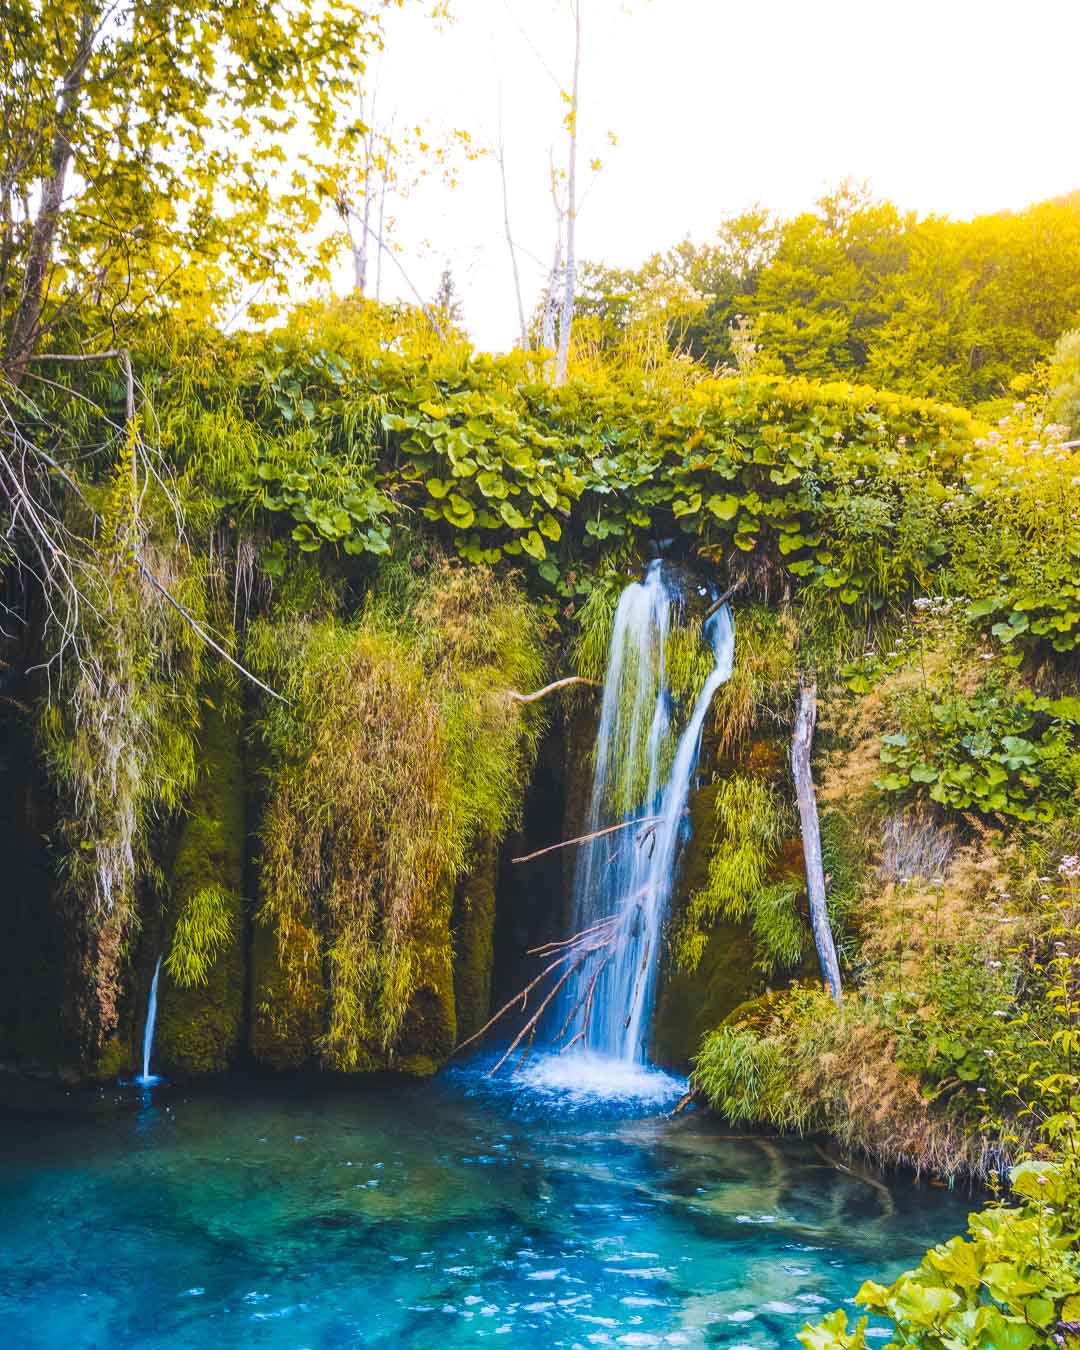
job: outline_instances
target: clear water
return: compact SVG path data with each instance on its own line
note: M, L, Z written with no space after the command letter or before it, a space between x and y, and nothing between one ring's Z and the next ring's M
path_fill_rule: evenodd
M663 929L675 873L679 846L686 834L685 809L697 765L703 724L716 689L731 676L735 643L734 623L726 605L705 623L701 641L712 652L714 666L684 724L675 726L665 663L665 642L682 615L684 578L659 559L651 564L643 581L630 583L622 592L614 617L595 750L595 769L585 834L603 834L578 848L571 903L571 934L593 933L600 922L618 916L615 942L595 940L572 970L548 1028L549 1038L572 1042L582 1033L587 1046L610 1056L645 1063ZM640 786L641 795L628 815L612 815L613 788L624 780ZM661 762L672 732L679 736L669 768ZM612 835L606 830L627 820L644 822Z
M133 1347L405 1348L631 1346L789 1346L802 1323L848 1298L866 1276L886 1277L916 1260L926 1246L963 1226L964 1200L903 1180L887 1188L832 1167L812 1145L732 1138L703 1116L658 1117L683 1087L678 1080L636 1069L538 1060L518 1079L488 1080L475 1062L431 1082L291 1080L64 1093L0 1107L0 1338L5 1350L128 1350ZM607 1072L603 1099L591 1087Z

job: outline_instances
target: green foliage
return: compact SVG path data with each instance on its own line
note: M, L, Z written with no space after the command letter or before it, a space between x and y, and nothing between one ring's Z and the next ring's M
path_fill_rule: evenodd
M538 732L538 720L505 697L510 689L531 687L542 678L544 660L536 614L509 581L497 581L483 568L437 568L407 596L412 623L387 625L385 601L355 623L294 618L254 626L248 653L292 701L267 708L261 727L274 761L262 834L263 921L277 928L282 964L298 986L308 977L312 961L325 960L329 971L329 1014L322 1050L326 1063L348 1071L377 1051L391 1051L431 956L424 954L434 917L445 904L480 839L500 838L515 817ZM316 949L302 943L299 968L292 939L298 930L311 935Z
M884 736L880 755L890 771L875 781L880 790L893 794L921 794L954 810L975 810L984 814L1045 821L1077 805L1080 788L1080 750L1076 730L1080 720L1080 700L1037 698L1024 690L1010 690L999 681L988 679L969 696L958 692L936 699L927 696L909 699L901 712L902 730Z
M30 221L6 213L0 231L5 277L0 324L7 342L4 357L18 363L33 346L54 304L63 313L76 298L94 296L113 332L124 317L167 304L203 315L222 308L246 286L283 281L290 266L323 278L333 246L305 238L322 214L319 192L331 193L332 175L355 132L350 113L367 54L381 40L378 19L346 0L319 6L302 2L269 16L248 4L191 4L148 11L133 0L108 7L95 0L17 0L5 7L0 59L8 191L30 212ZM283 141L297 134L307 147L284 171Z
M1040 878L1052 890L1057 919L1049 958L1035 963L1034 974L1046 978L1037 1003L1038 1023L1032 1028L1030 1012L1011 1019L1011 1026L1027 1037L998 1038L990 1055L1004 1051L1003 1079L1016 1102L1037 1122L1045 1141L1038 1156L1029 1156L1009 1170L1009 1182L1016 1207L996 1205L970 1217L968 1239L957 1236L929 1251L919 1266L887 1287L868 1280L856 1296L856 1302L893 1323L896 1334L890 1345L913 1345L942 1350L957 1346L1028 1348L1052 1343L1080 1319L1080 1169L1077 1149L1080 1097L1080 1008L1077 997L1080 956L1077 949L1075 919L1080 890L1080 860L1069 854L1059 861L1055 878ZM798 1339L807 1347L865 1346L865 1318L850 1333L843 1313L836 1312L817 1326L805 1328Z
M971 405L1002 396L1013 378L1048 356L1055 341L1080 310L1080 213L1074 200L955 222L939 217L919 218L846 183L819 202L816 211L783 221L759 209L722 221L713 241L697 247L686 241L635 270L583 269L583 312L598 324L609 347L646 323L665 334L671 347L694 354L709 370L736 364L738 335L750 326L759 367L810 378L860 380L912 394Z
M208 984L210 971L220 951L230 944L234 936L230 895L219 885L208 885L198 890L187 900L176 921L171 946L163 964L166 971L178 986L190 987Z
M592 587L577 614L577 631L573 643L572 660L578 676L601 683L605 676L615 612L621 594L627 583L626 572L614 565L609 554L597 570Z
M1010 1170L1010 1184L1022 1203L1018 1209L993 1207L969 1217L969 1238L956 1237L931 1249L917 1268L907 1272L888 1287L867 1280L856 1296L855 1303L892 1322L896 1333L886 1346L914 1346L932 1350L949 1350L953 1347L981 1347L985 1350L1024 1350L1049 1343L1059 1323L1080 1321L1080 1255L1065 1188L1076 1183L1069 1170L1050 1162L1027 1161ZM845 1314L837 1312L816 1327L806 1327L797 1339L810 1350L865 1346L866 1317L848 1335Z
M190 629L129 564L127 536L117 524L128 504L117 505L118 491L105 511L113 520L113 551L105 552L102 566L84 572L83 605L69 631L55 630L58 680L55 696L40 708L41 741L48 771L60 798L54 841L73 926L91 954L80 974L90 987L73 990L73 998L81 1007L86 1051L93 1053L98 1039L116 1027L120 964L136 926L139 885L160 883L161 877L150 842L154 824L177 813L196 778L196 690L203 650ZM146 541L142 552L194 614L204 611L203 577L176 546L158 549Z
M986 436L977 439L967 472L968 491L950 502L953 592L970 598L969 617L988 628L1016 663L1023 653L1072 652L1080 645L1080 521L1076 509L1080 464L1080 451L1064 444L1065 428L1044 423L1041 417L1022 407Z
M1050 359L1046 379L1049 395L1047 414L1050 421L1064 426L1070 438L1080 437L1080 329L1071 329L1060 336Z
M792 713L802 622L789 609L756 603L739 605L737 617L737 657L730 677L717 691L714 697L712 716L717 730L721 754L732 754L763 722L769 729L787 724Z
M780 1047L775 1043L762 1038L750 1029L725 1025L705 1037L694 1067L693 1086L704 1094L712 1107L717 1110L733 1125L743 1125L760 1121L767 1112L767 1101L784 1069Z
M734 549L759 554L837 611L872 615L923 583L940 563L944 546L931 510L978 428L961 411L845 385L822 386L761 375L743 379L705 379L671 394L634 369L600 372L553 391L526 356L476 357L455 344L425 351L390 341L391 315L348 304L336 310L304 310L288 328L266 338L245 337L227 344L229 387L212 393L211 407L219 400L248 423L244 457L227 472L218 424L164 415L180 462L195 463L210 438L215 491L232 510L274 531L278 541L264 555L279 574L291 548L315 551L329 547L358 555L385 552L392 522L409 511L468 562L525 566L540 591L576 606L592 587L588 563L618 548L630 555L657 533L682 533L705 559L719 560ZM181 364L204 361L197 346L181 355ZM177 392L187 399L192 389L177 376Z

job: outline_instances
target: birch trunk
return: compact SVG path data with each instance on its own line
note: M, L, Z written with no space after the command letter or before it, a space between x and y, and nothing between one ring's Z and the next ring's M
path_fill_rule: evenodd
M810 762L817 707L817 681L800 676L799 700L791 748L791 762L799 812L812 928L822 973L834 1000L839 1004L842 997L840 970L835 945L827 912L820 828Z
M557 230L552 263L544 309L542 327L542 347L550 352L555 349L556 343L555 331L558 308L558 286L562 265L562 216L557 204Z

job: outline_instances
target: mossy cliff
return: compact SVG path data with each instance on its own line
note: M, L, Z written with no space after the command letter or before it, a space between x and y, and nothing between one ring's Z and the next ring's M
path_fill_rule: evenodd
M483 840L479 844L468 875L458 886L454 901L453 932L454 954L453 973L458 1039L464 1039L476 1033L486 1022L490 1014L494 968L499 850L494 840Z
M216 688L213 697L204 697L199 737L198 778L181 825L170 877L166 955L160 982L156 1046L157 1060L166 1072L203 1073L225 1070L235 1060L241 1047L244 1023L246 917L242 898L246 842L245 781L237 711L227 708L226 700Z

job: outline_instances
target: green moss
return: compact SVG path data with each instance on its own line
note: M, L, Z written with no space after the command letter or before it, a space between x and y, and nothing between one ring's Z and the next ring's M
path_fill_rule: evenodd
M453 929L454 943L454 980L458 1038L464 1039L478 1031L489 1018L494 956L498 851L494 841L484 840L480 846L470 872L459 885L456 897Z
M712 924L720 917L738 923L751 918L761 966L770 974L779 965L795 966L802 955L801 928L793 905L799 888L787 877L771 878L790 811L776 787L763 779L735 772L714 788L712 825L702 823L712 844L707 871L702 883L690 894L676 930L675 955L679 967L692 974L707 947Z
M118 1035L106 1040L98 1057L89 1075L92 1079L104 1082L112 1082L121 1077L130 1069L132 1057L130 1044L125 1037Z
M235 1059L242 1036L244 989L243 920L242 896L245 836L244 784L238 726L207 699L202 714L199 775L181 831L170 875L169 936L160 989L156 1048L161 1063L173 1071L200 1073L224 1070Z
M731 1010L758 991L759 980L753 968L754 945L748 924L720 920L711 925L698 962L692 971L677 969L670 959L664 964L653 1028L653 1055L659 1062L685 1066L696 1053L703 1035L718 1024ZM718 786L710 784L690 796L691 832L680 863L680 869L672 897L672 912L677 916L684 910L689 896L701 888L708 876Z
M390 1064L398 1071L420 1077L430 1076L449 1056L458 1039L455 991L454 950L451 929L454 898L453 888L448 886L440 896L417 943L419 982L412 994L404 1020L402 1033Z
M316 1060L325 1014L326 992L323 984L317 936L304 925L271 921L256 923L251 946L252 999L249 1048L256 1061L276 1070L298 1069Z

